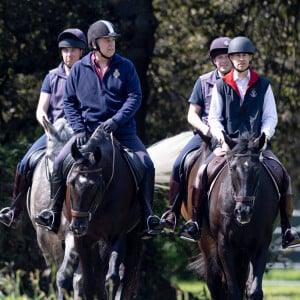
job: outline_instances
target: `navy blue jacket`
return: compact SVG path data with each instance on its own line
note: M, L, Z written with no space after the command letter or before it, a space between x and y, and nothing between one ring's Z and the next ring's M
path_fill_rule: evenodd
M69 75L67 80L65 93L63 98L65 115L75 133L80 131L87 130L92 133L98 125L110 118L113 117L119 126L115 134L119 136L136 134L136 125L133 117L141 105L142 93L139 79L133 63L129 60L117 54L113 56L108 68L101 81L98 77L91 61L92 52L90 52L79 61L74 64Z

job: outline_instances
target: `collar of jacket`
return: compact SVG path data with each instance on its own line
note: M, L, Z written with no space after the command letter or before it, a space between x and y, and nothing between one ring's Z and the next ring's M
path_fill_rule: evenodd
M223 77L223 80L234 89L239 96L240 96L240 94L238 88L234 79L233 72L234 74L234 70L233 68L230 72ZM259 75L254 71L250 68L249 67L250 75L250 79L248 84L247 89L258 81L259 77Z

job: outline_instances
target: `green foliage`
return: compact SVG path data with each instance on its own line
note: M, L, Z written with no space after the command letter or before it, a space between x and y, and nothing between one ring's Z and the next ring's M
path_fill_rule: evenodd
M31 272L27 273L20 269L13 271L13 266L7 264L6 267L0 270L0 300L25 300L29 299L40 300L53 300L57 299L56 291L53 288L55 282L55 278L52 279L52 285L50 284L47 293L41 289L42 281L42 275L39 270L35 270ZM28 276L27 281L27 286L24 286L24 281L23 277L25 277Z

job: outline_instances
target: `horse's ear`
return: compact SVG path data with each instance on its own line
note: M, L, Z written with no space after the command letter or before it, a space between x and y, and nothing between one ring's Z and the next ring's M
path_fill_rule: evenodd
M53 132L53 125L43 116L42 120L43 124L43 126L45 130L47 133L51 133L52 130Z
M48 138L53 139L53 138L57 139L59 138L59 134L57 130L54 125L55 124L53 124L47 120L45 119L47 118L43 117L43 124L45 131L46 134Z
M266 141L266 136L264 132L260 135L259 140L259 148L261 151L264 147L265 149Z
M94 158L96 163L101 159L102 153L100 147L96 147L96 148L93 153L94 154Z
M212 137L209 135L204 135L203 132L199 131L197 131L197 132L205 143L209 145L211 144Z
M71 154L75 161L82 158L82 154L79 150L76 144L76 142L74 142L71 147Z
M233 138L232 138L228 135L224 132L226 131L222 131L222 132L224 139L225 143L228 145L229 149L233 149L236 144L236 143Z

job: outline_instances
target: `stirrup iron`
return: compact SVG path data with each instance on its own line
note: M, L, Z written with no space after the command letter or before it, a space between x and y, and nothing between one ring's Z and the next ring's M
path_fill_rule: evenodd
M291 232L294 236L297 235L298 237L298 239L292 240L290 245L287 243L285 245L281 245L283 246L283 249L289 248L293 248L298 247L300 246L300 238L299 234L296 229L295 227L290 227L292 228L288 228L285 232L282 238L284 241L285 235L286 237L287 232Z
M199 222L194 221L190 219L191 220L189 220L184 224L182 229L181 231L180 238L187 241L197 243L197 240L192 237L192 236L190 237L183 235L184 231L189 224L193 223L197 228L200 233L200 229L198 223Z
M3 224L8 227L10 227L12 224L14 220L14 209L13 211L10 207L7 207L3 208L0 212L1 214L5 214L9 212L11 212L11 219L9 223L8 224L3 222L0 222Z
M149 215L147 219L147 230L148 234L158 234L162 232L162 229L150 229L149 222L152 219L156 219L158 220L158 224L161 224L161 219L156 215Z
M50 226L45 225L41 224L40 224L35 221L36 225L37 225L44 228L49 229L47 230L52 231L53 226L55 218L54 212L52 210L48 209L46 209L42 210L39 214L40 216L43 212L47 212L51 214L52 216L52 222Z

